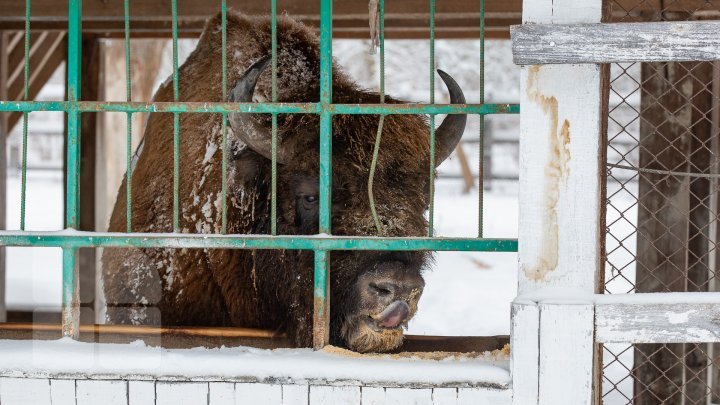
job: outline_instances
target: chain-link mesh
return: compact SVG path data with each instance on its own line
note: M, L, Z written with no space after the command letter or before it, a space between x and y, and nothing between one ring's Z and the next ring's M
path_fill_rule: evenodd
M614 64L611 69L608 125L607 214L605 294L693 291L718 291L718 218L720 211L720 64L716 62ZM604 404L720 404L720 346L716 344L608 344L603 347L602 399ZM612 22L677 21L720 18L720 0L612 0Z

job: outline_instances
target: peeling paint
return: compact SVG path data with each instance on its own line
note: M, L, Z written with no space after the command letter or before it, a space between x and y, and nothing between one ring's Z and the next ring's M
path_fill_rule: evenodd
M538 86L538 76L540 72L540 65L529 66L526 92L529 99L541 107L545 115L549 117L548 135L549 139L549 160L545 168L544 205L545 212L542 218L543 237L536 265L523 266L522 270L527 277L536 281L544 280L548 273L556 269L558 263L559 249L558 223L557 210L561 186L566 185L569 172L569 163L571 158L570 147L570 123L566 118L559 127L558 102L555 97L542 94Z

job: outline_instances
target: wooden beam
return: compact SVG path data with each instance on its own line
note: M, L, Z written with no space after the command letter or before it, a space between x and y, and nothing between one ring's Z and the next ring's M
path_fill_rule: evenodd
M609 68L604 64L564 65L537 65L521 67L520 165L519 186L521 193L519 218L519 265L518 280L520 296L544 289L560 292L564 290L592 294L600 291L603 279L604 259L604 209L605 159ZM539 403L568 404L591 404L600 397L599 376L601 362L597 348L593 343L593 305L541 305L539 317L539 365L535 358L513 357L512 371L514 376L523 373L523 369L539 367ZM603 0L526 0L523 4L523 24L542 25L600 23L607 17ZM516 404L527 403L517 399Z
M97 113L82 113L81 118L80 173L80 205L79 230L88 231L97 231L95 220L95 190L97 127ZM96 283L96 249L79 249L79 285L81 313L81 323L94 323ZM82 75L81 100L99 100L100 60L100 45L97 39L83 40L81 68Z
M664 303L622 303L600 304L595 308L596 335L598 342L607 343L697 343L720 342L720 294L711 294L716 302L712 303L676 302L669 303L666 297Z
M540 343L539 339L540 321L539 306L533 302L513 302L511 309L511 372L513 388L513 404L522 405L538 405L539 387L538 383L539 375L539 351Z
M479 2L475 0L438 2L436 6L436 20L439 38L444 37L442 27L463 28L467 37L478 37L479 25ZM85 0L83 4L83 32L100 34L124 29L123 3L98 0ZM167 2L133 2L130 7L131 21L131 33L140 30L159 36L168 37L171 31L171 9ZM336 1L333 6L335 33L340 34L342 29L353 29L344 33L345 37L368 38L369 27L367 1L361 0ZM386 3L386 26L389 30L407 28L427 28L429 24L429 2L425 0L407 0ZM198 35L208 18L219 13L219 3L185 0L178 0L178 28L181 33ZM42 30L63 29L67 27L67 7L60 7L52 0L34 0L32 5L31 22L32 28ZM521 0L487 0L486 5L486 27L501 27L507 35L507 26L520 21ZM317 2L283 1L278 3L278 13L286 13L309 25L316 26L319 22L319 6ZM4 10L0 18L0 29L24 29L24 5L12 0L0 0L0 9ZM250 15L269 15L270 3L264 0L228 0L228 8Z
M720 21L685 21L681 22L626 23L576 24L569 25L559 24L548 25L538 24L518 25L511 27L512 46L514 62L518 65L633 62L678 61L711 61L720 59Z
M573 404L580 405L593 405L593 381L594 321L593 304L549 304L541 303L540 308L539 393L539 405Z
M52 46L44 48L44 53L40 54L31 60L31 64L29 90L29 99L34 100L40 91L60 65L66 59L65 32L58 32L51 38L44 42ZM15 83L11 84L12 88L10 91L8 100L20 100L23 96L23 77L22 77ZM22 117L22 113L17 112L9 114L8 123L9 130L12 130Z
M711 191L709 181L680 175L662 175L641 173L639 179L636 281L635 285L637 293L699 291L707 291L710 267L708 261L709 239L708 230L716 215L709 211ZM640 146L640 167L673 171L709 173L713 164L712 154L708 148L711 143L710 117L712 106L711 92L712 68L708 62L660 63L642 63L641 70ZM638 403L672 402L684 398L700 401L707 396L705 388L707 349L687 344L637 344L635 354L635 390Z

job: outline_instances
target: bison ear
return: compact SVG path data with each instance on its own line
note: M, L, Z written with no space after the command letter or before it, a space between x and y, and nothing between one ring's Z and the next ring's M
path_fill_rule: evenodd
M436 131L435 143L436 147L436 152L435 167L439 166L454 150L458 144L463 134L466 125L467 117L465 114L449 114L443 121ZM438 69L437 71L449 90L451 104L465 104L465 97L460 87L452 77L443 71Z
M272 156L272 138L271 129L259 122L257 114L243 113L229 113L228 116L230 126L234 134L252 150L270 160ZM228 101L245 103L252 102L253 96L258 79L267 67L271 59L269 55L267 55L254 62L240 77L234 87L230 92ZM282 148L278 143L277 148L277 159L278 163L282 164L287 161L292 152L286 148Z

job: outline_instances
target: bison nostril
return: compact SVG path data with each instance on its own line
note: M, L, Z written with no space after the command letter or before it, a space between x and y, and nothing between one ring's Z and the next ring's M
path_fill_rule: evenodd
M370 290L379 295L384 297L387 296L392 295L395 289L394 287L385 283L381 284L371 283L373 282L369 283Z

